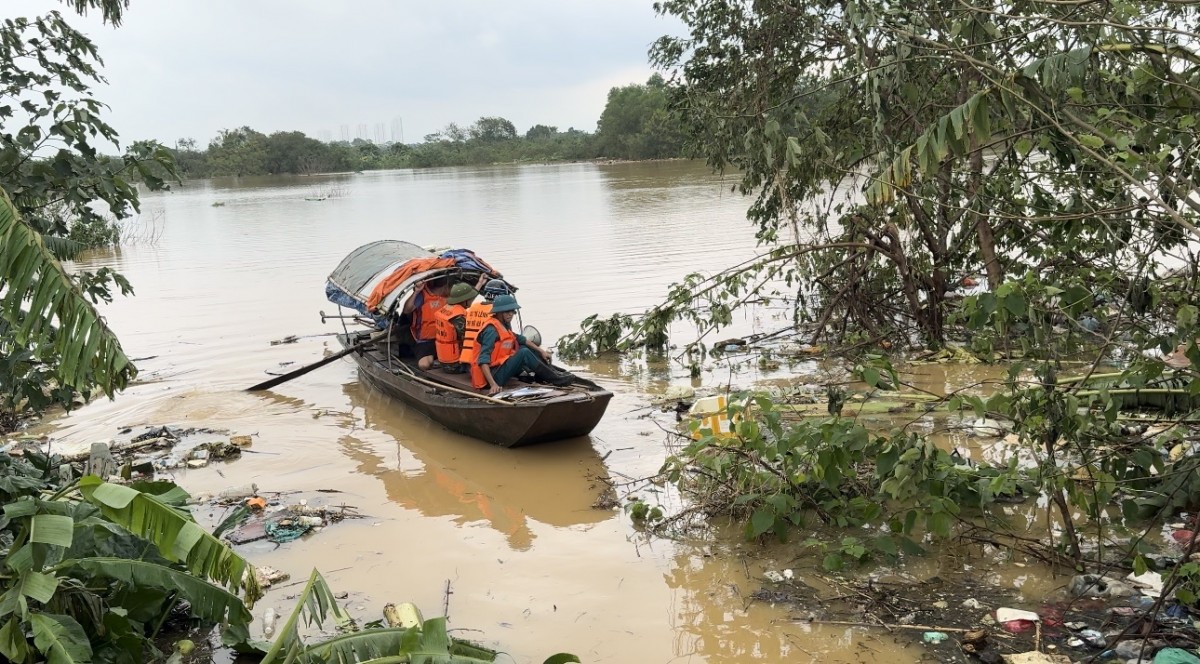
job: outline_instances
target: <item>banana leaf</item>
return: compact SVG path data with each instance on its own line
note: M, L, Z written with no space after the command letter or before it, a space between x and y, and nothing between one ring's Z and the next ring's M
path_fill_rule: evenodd
M136 375L136 369L94 307L46 245L41 235L22 220L6 193L0 191L0 284L4 284L6 292L0 302L0 320L7 322L17 344L49 343L58 362L57 376L63 385L84 391L95 385L110 397Z
M119 581L141 587L150 587L177 593L178 597L187 601L193 614L201 619L217 623L249 624L254 618L238 596L188 573L157 564L117 558L85 558L68 562L68 569L77 568L91 576Z
M152 496L126 486L107 483L95 476L85 476L79 483L82 494L88 502L99 507L105 517L157 546L162 555L172 562L181 562L193 575L222 585L233 594L240 594L249 608L262 594L250 564L226 545L183 514Z

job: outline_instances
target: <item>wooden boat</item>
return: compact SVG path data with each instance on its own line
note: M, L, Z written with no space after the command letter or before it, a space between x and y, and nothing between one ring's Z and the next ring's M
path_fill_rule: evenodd
M386 339L366 346L350 355L358 365L360 378L374 389L401 400L452 431L507 447L513 447L588 435L603 416L613 393L581 377L568 387L551 387L514 380L494 399L472 388L467 374L447 374L436 368L426 371L419 369L414 359L396 357ZM352 333L337 336L345 349L368 340L370 332Z
M491 396L471 387L469 374L449 374L438 368L420 370L414 357L401 357L399 343L379 331L386 329L404 295L428 278L451 276L471 283L491 267L466 250L457 250L457 264L431 263L431 258L443 260L409 242L380 241L356 249L333 271L326 285L326 296L337 305L354 309L360 315L341 318L374 321L373 329L358 331L348 330L337 336L344 349L358 348L348 355L357 363L364 384L406 403L452 431L507 447L514 447L588 435L602 418L613 393L580 376L565 387L554 387L513 379L499 395ZM368 301L381 284L387 284L384 296L374 308L366 306ZM412 270L412 260L425 261L421 270ZM404 276L397 284L393 274Z

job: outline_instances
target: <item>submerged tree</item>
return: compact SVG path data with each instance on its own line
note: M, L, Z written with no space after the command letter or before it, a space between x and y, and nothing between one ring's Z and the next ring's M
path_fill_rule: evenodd
M678 119L669 113L666 82L656 73L643 85L635 84L611 89L598 124L597 136L601 153L606 157L629 159L656 159L680 156L683 140Z
M911 328L933 345L946 340L949 297L965 276L983 271L990 287L1029 271L1045 276L1108 280L1113 296L1141 287L1120 277L1131 264L1146 263L1197 238L1195 125L1200 58L1194 51L1198 7L1191 3L1136 2L920 3L901 6L869 0L848 3L808 2L709 3L695 0L669 0L655 6L686 23L687 36L661 38L652 49L652 60L670 73L672 105L684 116L691 147L715 168L740 172L739 190L754 197L749 213L768 252L759 260L709 279L693 277L655 315L708 317L747 298L747 291L793 299L797 320L811 323L817 335L857 331L876 337Z

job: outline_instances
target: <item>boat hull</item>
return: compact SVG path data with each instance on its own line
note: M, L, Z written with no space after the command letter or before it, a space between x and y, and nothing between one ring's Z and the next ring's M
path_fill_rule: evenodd
M505 447L516 447L588 435L604 415L613 394L586 380L579 379L577 388L568 395L546 400L503 404L455 392L450 389L418 381L396 367L402 362L376 349L369 348L351 354L359 369L359 375L366 384L380 392L402 401L452 431ZM345 347L354 343L357 337L340 335L339 339Z

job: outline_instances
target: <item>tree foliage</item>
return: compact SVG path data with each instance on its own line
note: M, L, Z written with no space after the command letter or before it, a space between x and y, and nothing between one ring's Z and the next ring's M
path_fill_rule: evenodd
M0 205L0 267L3 273L3 301L0 305L0 353L6 360L0 364L0 427L7 428L16 417L37 412L55 402L70 408L76 392L86 397L97 389L111 396L136 373L92 306L98 301L111 299L114 287L130 293L129 283L109 269L67 275L58 261L74 256L83 239L109 228L112 221L138 212L137 181L158 189L175 176L170 154L153 142L134 143L120 158L104 157L99 150L105 143L117 144L117 133L99 117L103 105L91 96L91 85L104 82L98 70L102 63L91 40L71 27L57 11L40 17L6 19L0 26L0 187L7 195ZM67 4L77 11L98 9L108 23L119 24L126 3L114 0L73 0Z
M1032 271L1052 281L1097 268L1115 274L1132 264L1159 262L1197 237L1195 114L1200 61L1192 50L1198 9L1193 3L1124 2L1115 4L1042 3L965 5L951 1L894 6L868 0L846 3L718 3L672 0L655 5L687 26L686 36L662 38L652 49L652 59L671 74L670 103L683 117L690 148L716 168L737 170L740 190L754 197L749 214L768 253L699 285L708 295L697 300L684 292L665 305L677 317L690 309L737 305L750 291L793 301L797 321L810 324L816 335L866 334L873 339L913 329L932 345L946 341L954 291L965 277L982 271L993 290L1009 276ZM1117 280L1112 295L1125 295L1135 284Z
M596 133L537 124L521 135L510 120L497 116L484 116L467 127L451 121L440 131L425 136L420 144L386 143L381 145L362 139L324 143L294 131L264 134L249 127L223 130L201 151L193 139L180 139L172 152L183 176L192 177L320 173L402 168L417 168L533 162L589 160L603 157L617 159L656 159L682 156L683 132L680 117L669 108L666 83L657 75L646 84L612 88Z
M636 84L611 89L598 124L597 137L600 153L605 157L629 159L657 159L681 156L683 135L679 121L669 110L666 84L660 75L655 74L643 85Z
M1101 373L1099 364L1076 366L1077 375L1062 375L1062 365L1093 332L1080 325L1100 289L1086 284L1046 284L1029 273L990 292L967 297L962 309L980 352L992 351L997 340L1019 340L1024 359L1011 364L1000 388L983 396L970 389L946 396L942 403L920 400L927 408L944 407L939 413L897 414L893 430L870 429L852 417L841 417L831 388L829 410L834 416L796 418L763 393L732 400L728 410L731 432L699 430L696 439L667 461L662 472L693 500L690 511L668 517L659 527L675 525L694 513L731 514L743 520L748 538L772 534L784 538L797 529L818 534L805 542L821 550L827 567L921 551L923 538L959 536L1011 548L1045 561L1078 567L1115 565L1144 571L1155 546L1148 535L1200 507L1200 456L1189 450L1200 424L1200 352L1193 282L1178 298L1168 294L1180 316L1170 325L1141 325L1128 346L1178 348L1193 364L1174 370L1158 358L1134 355L1121 371ZM938 446L913 425L917 419L938 418L940 425L961 418L989 418L1012 429L1010 436L993 444L1004 451L991 459L972 460ZM1040 534L1020 531L998 507L1035 498L1049 506L1059 527ZM895 389L903 380L885 359L860 363L855 374L873 389ZM1181 601L1191 603L1200 591L1200 563L1183 564L1171 587ZM1027 518L1041 520L1029 506ZM863 538L864 526L876 534Z

